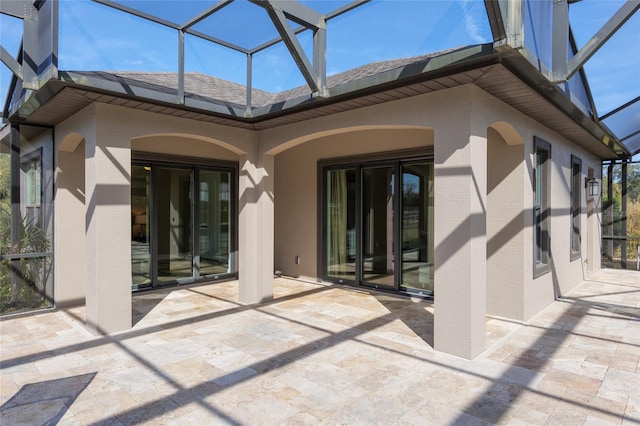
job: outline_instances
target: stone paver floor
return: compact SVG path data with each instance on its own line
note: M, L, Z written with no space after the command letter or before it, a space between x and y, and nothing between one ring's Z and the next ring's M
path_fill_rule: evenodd
M433 351L433 306L430 302L279 278L275 280L275 301L260 305L242 305L237 302L237 281L135 295L134 302L134 329L108 336L92 336L83 326L84 311L81 307L14 318L0 322L0 396L2 425L31 424L89 425L94 424L242 424L247 425L306 424L391 425L464 424L550 424L565 425L640 424L640 272L622 275L603 270L524 324L496 319L487 320L488 350L472 362Z

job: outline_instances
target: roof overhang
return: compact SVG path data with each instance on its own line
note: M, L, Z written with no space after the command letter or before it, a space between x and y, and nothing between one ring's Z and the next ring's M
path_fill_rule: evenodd
M248 110L241 105L195 96L185 98L184 103L178 102L176 94L170 89L160 90L132 85L125 81L89 76L85 73L61 72L61 80L49 80L41 89L16 103L17 107L10 112L10 120L15 123L54 126L94 102L99 102L195 120L248 129L261 130L440 90L468 84L473 84L603 159L628 158L629 152L601 124L596 122L579 108L555 85L543 77L524 56L515 50L495 51L490 43L449 51L328 88L328 96L302 95Z

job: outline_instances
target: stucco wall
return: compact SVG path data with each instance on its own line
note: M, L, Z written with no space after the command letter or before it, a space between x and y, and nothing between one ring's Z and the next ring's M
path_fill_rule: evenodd
M318 276L317 262L318 204L317 198L318 160L345 157L383 152L433 146L433 132L428 129L379 129L372 130L352 131L312 140L285 151L275 157L275 192L276 196L275 213L275 268L290 276L313 278ZM300 256L300 264L295 264L295 256Z
M523 183L526 170L524 159L524 144L509 145L499 132L490 127L487 131L487 298L487 310L490 314L508 318L523 319L523 282L525 269L530 267L523 257L525 226L523 198Z
M525 319L528 319L558 296L564 295L577 284L588 276L587 261L596 264L599 270L600 257L588 259L588 233L596 231L587 227L587 199L585 190L582 186L581 203L581 253L579 258L572 261L570 257L571 219L570 209L571 171L571 154L582 159L582 183L590 167L600 176L600 162L592 155L548 130L540 127L535 134L551 144L551 180L550 185L551 201L550 240L551 238L550 272L535 279L529 274L525 274ZM525 259L531 259L533 248L533 232L528 232L525 247ZM533 167L534 162L533 151L533 136L527 140L527 148L529 168ZM526 187L530 206L533 202L532 182Z
M56 242L55 246L56 276L55 295L56 305L60 307L84 303L86 279L86 251L84 248L85 216L84 163L85 151L84 141L72 152L58 151L57 159L56 190L56 215L61 220L56 220Z
M507 122L517 134L502 133L496 136L490 128L488 134L489 187L488 240L488 313L519 320L527 320L554 301L556 296L564 294L588 276L588 266L592 266L591 272L600 269L598 215L600 211L599 205L593 204L593 216L588 220L586 192L582 187L581 240L581 258L570 262L570 190L571 154L582 159L583 180L590 167L597 178L601 177L600 160L594 155L478 88L474 88L475 94L474 119L480 122L477 127L489 126L497 122ZM533 279L533 250L534 246L533 209L534 196L533 191L534 137L539 137L551 144L551 214L550 227L551 249L550 272ZM522 150L523 158L517 166L514 151ZM491 186L498 184L502 188L494 195L491 191ZM497 136L503 137L507 145L501 145ZM522 224L521 231L511 220ZM517 285L511 284L511 280L520 280ZM590 246L588 242L589 236L594 237ZM499 249L499 254L491 255Z
M237 153L213 143L197 139L187 137L186 135L160 135L156 136L148 136L138 137L132 140L132 149L138 152L142 152L171 155L175 155L198 158L202 158L237 162L239 157Z
M85 301L87 281L86 242L85 149L84 137L95 132L95 105L90 105L58 125L55 130L56 164L56 178L54 254L55 298L56 305L63 306L81 304Z
M255 137L253 133L236 129L103 104L95 103L56 126L56 145L58 152L57 170L56 229L56 302L60 305L76 303L85 298L88 328L97 332L110 332L131 327L130 182L131 152L132 141L141 138L140 146L148 151L234 160L247 151L255 151Z
M447 143L446 129L456 127L456 108L469 103L473 104L471 133L476 137L487 138L487 308L489 314L521 320L526 320L552 302L558 293L565 293L587 276L587 199L582 193L582 259L569 261L570 225L569 205L570 173L570 159L572 154L581 158L584 177L590 167L599 176L599 160L593 155L478 88L472 87L469 92L448 91L457 102L443 103L439 94L419 96L410 103L394 102L356 111L359 118L344 117L334 120L350 127L353 123L373 125L381 121L390 127L394 125L393 118L406 111L402 125L435 125L435 143ZM290 276L317 277L317 160L322 159L419 146L420 130L387 129L344 133L321 137L282 151L276 157L275 268ZM552 216L550 227L552 259L551 272L533 280L533 191L532 176L534 135L542 138L552 144L552 163L551 194ZM277 128L278 139L285 142L290 129L291 139L300 138L300 129L293 125ZM307 128L311 132L335 131L340 127L335 123L322 125L315 122ZM598 247L591 247L591 268L599 269ZM418 146L401 136L402 132L416 132ZM424 119L416 120L415 103L421 103ZM591 224L591 232L597 232L595 217ZM372 110L369 120L363 119L367 110ZM277 145L269 140L265 140L266 147ZM295 257L299 255L302 263L295 265ZM433 111L434 104L440 105L439 111ZM597 235L592 242L600 243ZM378 138L375 144L370 134Z
M254 132L111 106L100 105L101 133L92 128L96 107L90 106L56 128L57 145L71 134L95 133L129 143L137 151L200 157L240 162L240 198L247 206L258 203L249 196L242 196L243 188L269 203L252 213L248 226L242 226L244 209L240 209L240 246L250 246L265 226L261 221L273 214L270 205L275 204L274 267L289 275L315 279L318 275L318 199L318 160L416 148L449 143L486 145L486 174L479 167L483 187L487 184L486 209L486 234L481 230L487 246L487 313L525 321L583 279L589 266L593 270L599 269L597 222L595 216L587 221L587 198L582 196L582 258L573 261L569 259L570 225L569 204L571 154L581 158L584 177L590 168L600 177L600 164L597 158L473 85L456 88L387 103L258 132ZM532 177L534 136L544 139L552 145L551 192L552 217L550 226L552 259L551 272L533 280L533 190ZM74 178L70 168L79 161L74 148L59 158L59 192L56 207L57 217L72 217L83 204L78 196L84 178L79 175ZM72 245L61 241L56 247L57 265L68 278L83 260L71 261ZM84 238L84 229L77 226L67 229L66 222L55 230ZM248 254L245 264L240 266L240 275L248 273L256 259ZM262 236L259 253L268 253L271 239ZM444 211L436 198L436 217L462 213ZM83 295L78 286L68 297ZM448 242L462 248L466 241ZM59 250L68 250L65 256L59 255ZM64 182L65 177L71 180L68 188ZM259 298L269 293L264 288ZM266 264L260 271L272 269ZM268 166L275 157L273 169ZM270 179L275 179L272 192ZM295 263L296 256L300 257L300 264Z

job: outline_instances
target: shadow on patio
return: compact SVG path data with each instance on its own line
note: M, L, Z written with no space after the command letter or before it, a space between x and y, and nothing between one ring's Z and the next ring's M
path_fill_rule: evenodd
M77 319L83 317L81 308L2 321L2 400L4 409L24 384L96 373L85 390L64 404L67 408L60 420L92 424L107 422L127 424L155 421L187 424L214 421L231 424L298 423L399 423L415 424L475 421L527 421L592 419L637 422L638 397L631 393L638 383L638 318L626 311L639 305L640 295L635 289L586 281L577 292L558 302L525 326L506 323L501 337L518 327L500 343L495 336L493 349L472 362L435 352L432 347L433 306L428 302L277 278L273 303L243 306L236 301L237 281L179 289L162 294L161 301L149 309L149 297L133 301L145 314L131 331L96 338L88 333ZM589 293L588 308L581 299Z

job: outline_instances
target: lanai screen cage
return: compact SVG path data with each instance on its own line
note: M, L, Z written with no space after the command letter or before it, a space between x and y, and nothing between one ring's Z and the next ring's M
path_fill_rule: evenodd
M608 161L603 163L602 194L602 267L640 270L640 161Z
M58 122L92 102L109 100L130 107L259 130L266 119L274 123L339 101L408 84L479 67L483 63L500 63L519 75L529 86L589 134L601 156L615 162L604 171L614 188L621 184L619 207L605 207L605 245L612 263L628 266L636 239L629 236L636 201L628 184L636 178L615 178L617 169L636 170L637 163L622 163L640 152L640 18L638 0L487 0L483 1L205 0L164 1L142 0L13 0L0 2L0 96L3 100L0 154L1 254L0 295L11 302L2 311L16 311L50 305L52 298L52 283L53 129ZM607 204L616 197L605 188ZM446 84L466 84L451 78Z

